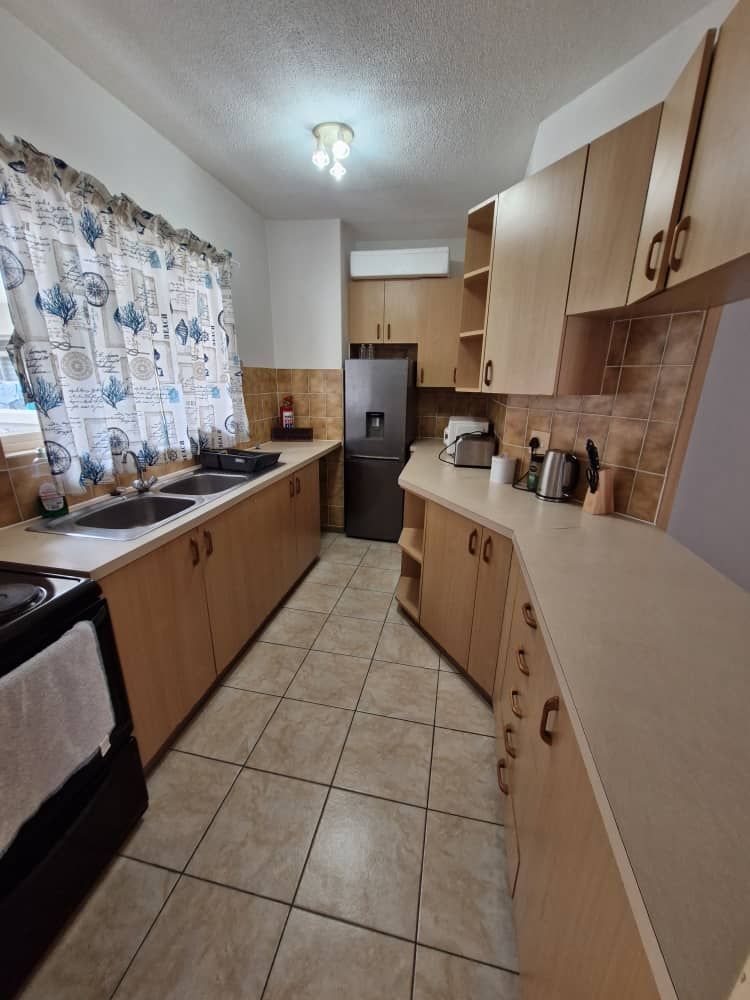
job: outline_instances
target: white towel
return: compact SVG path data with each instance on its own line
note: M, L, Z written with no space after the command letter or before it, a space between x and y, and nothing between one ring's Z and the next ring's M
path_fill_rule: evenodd
M57 641L0 679L0 856L6 850L25 821L78 770L106 746L115 723L111 701L95 628L91 622L83 621L76 624Z

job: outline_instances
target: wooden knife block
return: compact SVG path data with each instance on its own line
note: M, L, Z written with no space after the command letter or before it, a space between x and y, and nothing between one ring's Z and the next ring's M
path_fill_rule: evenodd
M588 489L583 504L583 510L593 515L604 515L614 513L614 471L610 469L600 469L599 474L599 482L597 492L593 494Z

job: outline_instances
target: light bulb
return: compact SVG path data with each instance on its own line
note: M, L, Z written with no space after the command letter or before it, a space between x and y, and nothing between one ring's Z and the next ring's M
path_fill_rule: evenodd
M330 174L339 182L347 172L345 167L337 160L336 160L330 170Z
M336 160L342 160L349 156L350 147L343 139L339 138L333 144L331 148L333 155Z
M312 161L316 167L320 170L324 169L329 164L330 160L328 154L323 146L320 143L312 155Z

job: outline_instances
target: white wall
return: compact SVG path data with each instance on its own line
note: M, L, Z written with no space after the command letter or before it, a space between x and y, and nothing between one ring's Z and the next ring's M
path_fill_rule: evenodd
M275 364L279 368L340 368L342 363L343 309L342 287L344 282L342 244L342 225L339 219L302 221L266 220L266 236L269 265Z
M627 63L545 119L539 125L527 168L527 175L536 172L664 99L708 28L718 27L735 4L736 0L714 0L689 19L653 44Z
M357 240L351 249L360 250L403 249L439 246L448 246L449 252L449 263L451 276L462 276L465 253L465 236L458 236L453 238L437 239L408 239L369 241Z
M240 353L244 363L273 365L273 347L264 224L260 216L130 110L7 12L0 8L0 132L6 136L20 135L46 153L57 155L83 171L93 174L114 193L125 192L146 209L162 214L175 228L188 228L220 248L230 250L239 264L234 273L233 289Z
M668 528L668 532L723 573L750 591L750 459L747 452L747 443L750 438L750 412L747 405L747 377L750 370L750 299L724 307L715 343L696 415Z

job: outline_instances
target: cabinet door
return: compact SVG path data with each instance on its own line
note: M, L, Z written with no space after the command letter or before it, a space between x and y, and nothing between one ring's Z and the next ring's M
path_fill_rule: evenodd
M591 142L586 170L567 307L567 312L573 314L622 306L626 304L651 172L662 106L658 105Z
M512 543L510 539L487 529L482 529L480 555L468 663L467 669L470 675L488 695L492 697L503 623L503 611L505 606L512 552Z
M419 332L424 323L427 300L427 283L421 278L411 280L390 280L385 282L384 341L392 343L417 343L419 339Z
M526 394L554 394L562 347L567 297L587 154L585 146L499 195L481 386L484 391Z
M433 503L427 503L420 612L420 623L426 632L462 667L467 665L475 596L480 546L481 529L471 521Z
M297 541L295 517L295 482L293 476L282 481L272 488L272 496L277 505L275 514L276 564L276 580L279 590L277 601L289 591L299 576L298 568Z
M459 278L429 279L424 281L426 301L424 320L419 331L418 360L418 385L425 387L452 387L455 383L458 341L463 281Z
M710 29L664 101L656 146L628 297L628 303L645 298L664 287L668 266L669 248L683 198L710 66L716 32Z
M384 311L384 281L350 281L349 286L349 313L348 318L349 342L353 344L382 342L384 333L383 321Z
M721 27L715 51L683 206L670 253L668 288L750 253L750 214L747 210L747 194L750 189L750 119L747 108L747 96L750 91L750 0L739 0Z
M295 515L297 563L298 576L302 574L319 555L320 551L320 486L318 461L299 470L295 475Z
M216 677L199 539L196 531L181 536L106 577L100 583L109 606L136 733L144 765L148 763L208 689Z

